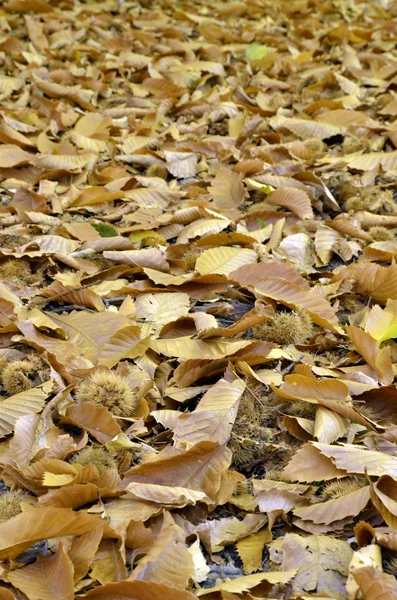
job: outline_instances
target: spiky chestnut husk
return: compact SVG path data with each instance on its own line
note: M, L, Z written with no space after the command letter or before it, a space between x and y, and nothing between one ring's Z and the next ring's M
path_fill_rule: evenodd
M262 385L258 385L254 387L247 387L240 400L238 411L229 442L229 446L233 453L233 464L238 468L244 467L248 468L256 461L265 456L268 451L266 444L274 439L275 430L267 426L267 423L274 420L275 410L273 406L268 402L268 397L264 394Z
M358 196L352 196L345 201L345 207L346 211L358 212L359 211L365 210L366 206L366 204L365 200Z
M190 271L194 271L197 260L200 255L200 252L196 251L192 251L194 252L188 252L184 257L186 268L186 270Z
M272 321L267 321L254 327L253 330L255 338L262 339L275 343L281 346L285 346L291 344L305 344L313 333L313 325L309 315L304 311L298 312L278 312Z
M315 417L316 411L316 405L306 401L302 400L297 400L290 402L284 406L285 412L290 415L305 418L311 419Z
M17 360L7 366L3 371L1 377L3 386L8 393L14 395L32 388L32 384L27 375L31 374L33 371L33 365L27 360Z
M340 498L360 489L367 484L366 480L361 480L357 478L351 478L347 477L339 480L334 481L326 485L322 491L320 497L322 501Z
M13 395L23 392L48 379L50 372L49 367L41 357L37 355L32 355L20 360L14 361L6 366L1 373L1 380L4 388L8 393Z
M108 452L101 448L92 447L83 450L77 454L73 457L71 462L79 464L83 466L88 465L93 465L97 468L99 475L108 469L115 467L117 466L115 462Z
M12 282L20 282L18 281L27 282L32 274L29 262L24 259L11 258L6 261L0 264L0 279Z
M374 226L369 229L369 233L375 241L379 242L386 241L391 241L395 240L395 236L394 233L385 227L381 226Z
M96 371L78 385L75 391L75 396L78 402L92 402L100 406L106 407L111 413L117 416L128 417L133 416L140 402L139 392L137 388L131 387L126 379L111 371Z
M9 362L8 358L4 355L0 355L0 376L6 367L8 366Z
M0 496L0 520L8 520L22 512L21 504L28 496L26 493L20 490L11 490L6 492Z

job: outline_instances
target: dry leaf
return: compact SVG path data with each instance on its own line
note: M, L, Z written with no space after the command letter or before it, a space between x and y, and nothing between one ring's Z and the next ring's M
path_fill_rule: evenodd
M310 536L304 539L295 534L288 533L284 538L272 542L270 551L271 561L281 565L282 570L299 569L291 585L295 592L314 592L328 594L332 597L343 600L345 596L345 584L349 565L353 552L347 542L339 540L326 536Z
M9 574L8 578L12 584L26 594L29 600L52 600L59 597L63 600L73 600L74 596L74 572L73 565L65 550L64 546L60 542L55 555L48 557L38 557L36 561L32 565L28 565L21 569L18 569Z

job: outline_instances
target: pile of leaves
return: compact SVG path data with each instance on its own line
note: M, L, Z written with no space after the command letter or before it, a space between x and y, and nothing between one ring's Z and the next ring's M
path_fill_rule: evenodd
M6 600L102 599L195 600L287 599L390 600L397 598L397 408L397 234L397 3L392 0L226 0L217 2L157 0L9 0L0 9L0 598Z

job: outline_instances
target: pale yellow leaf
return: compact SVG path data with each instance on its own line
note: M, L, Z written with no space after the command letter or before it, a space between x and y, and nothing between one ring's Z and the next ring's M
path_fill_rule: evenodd
M228 275L233 271L244 265L255 263L257 260L257 255L255 251L245 248L236 248L228 246L222 246L224 247L212 248L204 251L197 260L195 268L202 275L214 273L219 274Z
M190 303L188 294L174 292L176 293L164 293L142 294L137 297L135 305L136 311L136 318L139 322L143 322L141 333L142 337L150 334L156 339L163 326L175 320L188 314Z
M349 425L349 420L334 412L320 405L316 410L316 415L313 434L318 440L319 442L329 444L341 437L347 432Z
M188 178L196 176L197 166L199 156L197 154L188 152L179 152L163 151L166 159L166 166L168 171L177 178Z
M154 351L165 356L182 358L186 360L191 359L213 359L222 358L229 356L251 344L252 340L220 341L208 341L193 339L186 337L181 338L152 340L150 346Z
M397 337L397 300L391 300L387 299L386 306L383 310L379 305L375 305L370 311L365 324L365 331L369 333L372 337L379 342L382 342L389 339Z
M30 413L30 415L39 413L43 408L48 394L39 388L34 388L19 393L5 399L0 402L0 437L4 437L12 432L17 421L21 417Z

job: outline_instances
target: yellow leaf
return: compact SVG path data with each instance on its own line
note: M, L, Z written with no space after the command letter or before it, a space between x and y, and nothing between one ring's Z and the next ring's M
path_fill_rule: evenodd
M388 385L393 381L394 376L389 347L384 347L380 350L379 342L372 337L369 333L364 332L361 328L354 326L348 326L346 330L353 344L357 350L363 357L368 364L377 374L380 382L384 385Z
M255 263L257 260L257 255L255 251L244 248L236 248L227 246L227 247L212 248L204 251L197 260L195 268L202 275L215 273L218 274L222 274L227 276L233 271L244 265Z
M166 159L166 166L168 171L177 178L188 178L196 176L197 166L199 156L197 154L188 152L179 152L163 151Z
M49 394L38 388L33 388L14 395L0 402L0 437L4 437L12 432L17 421L21 417L28 414L37 414L44 408L45 401Z
M251 573L260 569L262 561L262 555L265 544L269 542L272 537L271 533L268 529L264 528L257 533L254 533L241 540L236 543L236 549L243 563L243 569L245 573Z
M386 306L383 310L379 305L375 305L371 310L367 318L365 325L365 331L369 333L374 339L380 342L397 337L397 300L393 300L387 299Z
M48 472L45 472L43 478L43 485L49 487L57 487L65 485L72 482L75 478L75 475L69 474L56 474Z
M136 319L139 321L144 321L140 334L144 337L150 334L155 338L157 338L163 326L175 320L180 317L187 316L189 311L190 303L188 294L182 293L156 293L152 294L142 294L137 297L136 302Z
M184 359L213 359L222 358L229 356L251 344L251 340L241 340L231 341L227 340L221 341L208 341L192 339L188 337L180 337L182 338L152 340L149 347L159 354L171 357L178 357Z
M319 406L316 411L316 415L313 436L317 438L319 442L329 444L341 437L347 432L349 425L349 420L333 411L321 406Z

